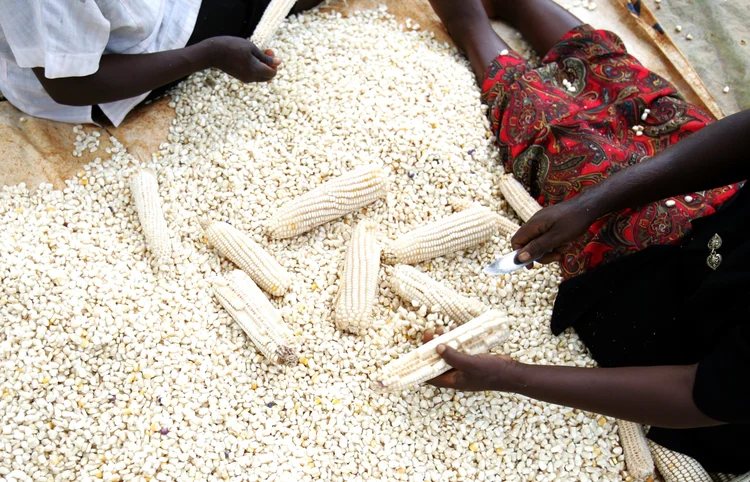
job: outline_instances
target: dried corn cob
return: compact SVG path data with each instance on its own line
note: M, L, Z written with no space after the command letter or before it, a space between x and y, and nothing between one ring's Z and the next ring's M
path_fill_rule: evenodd
M154 172L149 169L140 169L131 177L130 186L137 212L149 250L159 259L170 256L172 252L171 242L168 229L162 208L162 204L158 189L158 183Z
M202 222L202 226L206 233L209 243L213 245L221 255L225 256L243 270L265 291L275 296L281 296L287 291L291 284L292 278L288 271L282 266L266 251L248 236L227 223L221 222L208 223Z
M509 334L507 319L503 313L493 310L489 310L478 317L402 356L383 367L375 376L376 387L380 390L391 391L399 390L423 383L448 371L451 367L438 355L436 348L440 343L469 354L476 354L485 353L493 347L503 342Z
M393 291L402 298L409 302L427 306L431 311L441 313L460 324L465 323L487 311L488 307L479 301L462 296L457 292L445 286L413 267L406 265L398 265L389 271L389 282Z
M384 261L389 264L412 264L474 246L491 238L497 231L503 219L488 208L479 205L475 205L437 221L421 227L400 236L394 241L387 245L384 251Z
M499 217L498 224L500 233L505 236L511 235L515 234L518 229L520 229L520 225L519 225L507 218L502 216L497 216Z
M520 218L525 222L529 220L535 213L542 209L538 203L527 191L524 186L511 175L506 175L501 178L499 185L502 194L504 198Z
M731 480L731 482L750 482L750 472L747 473L739 476Z
M665 482L712 482L712 479L699 462L689 456L672 451L649 440L648 444L650 448L657 468Z
M268 359L278 364L293 365L299 361L292 343L293 335L279 313L265 295L245 272L240 270L234 270L223 280L219 280L214 287L214 292L222 305L232 317L242 328L259 351Z
M338 218L372 203L386 195L386 175L380 167L371 166L356 169L329 181L310 191L284 204L279 211L265 227L272 238L286 238L298 235L324 223Z
M655 475L655 470L654 463L642 425L623 420L618 420L618 427L620 438L620 443L623 449L627 469L630 475L637 480L645 480L649 477Z
M285 18L293 8L297 0L271 0L264 12L252 35L250 40L260 49L265 49L268 43L277 31Z
M503 216L498 216L498 225L500 233L505 236L514 234L520 227L518 224ZM449 201L455 212L459 212L478 206L478 204L470 200L462 198L454 198Z
M734 482L735 476L729 474L717 473L713 473L711 474L710 474L713 482Z
M378 273L380 265L380 247L375 234L378 225L369 221L361 221L353 231L347 250L343 273L334 311L334 320L338 329L348 331L354 334L360 334L360 328L368 326L372 320L372 312L378 289Z

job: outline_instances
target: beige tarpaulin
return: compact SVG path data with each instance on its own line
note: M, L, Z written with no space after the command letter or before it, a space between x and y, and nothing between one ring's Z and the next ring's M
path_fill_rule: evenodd
M71 125L30 118L20 113L5 101L0 104L0 186L25 182L29 188L35 188L39 183L50 182L59 188L64 187L64 180L73 176L88 162L107 158L106 148L110 147L109 136L113 135L133 154L147 157L158 149L159 144L165 141L174 113L168 106L168 100L160 100L151 105L141 107L131 114L119 128L86 126L87 133L98 129L101 133L101 145L93 152L86 150L79 158L72 155L76 136ZM671 81L692 101L719 115L719 111L707 90L688 62L665 36L655 40L648 19L634 17L626 5L629 0L602 0L594 11L580 7L580 0L558 0L584 21L600 28L610 29L621 35L630 51L648 67ZM451 41L426 0L396 1L350 0L330 7L343 13L385 5L400 21L410 17L424 29L434 32L438 40ZM515 48L519 43L515 33L506 26L499 24L495 28ZM724 107L726 113L738 110L735 104ZM679 15L681 11L675 7L668 11L671 16ZM716 96L716 80L711 80L712 90ZM705 76L706 67L697 70ZM714 10L704 9L710 15ZM750 19L750 11L744 19ZM668 12L664 9L657 12Z

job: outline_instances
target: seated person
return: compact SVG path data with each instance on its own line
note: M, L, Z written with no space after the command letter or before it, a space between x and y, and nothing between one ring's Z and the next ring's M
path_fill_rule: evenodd
M29 115L73 123L92 123L92 106L96 106L117 127L130 110L150 96L154 98L190 74L211 67L217 68L244 82L268 81L274 77L279 62L270 50L263 53L247 39L256 27L270 0L158 0L114 1L92 0L0 0L0 90L15 107ZM291 12L296 13L317 4L321 0L300 0Z
M559 261L565 281L561 284L552 318L552 331L557 334L572 326L602 369L520 364L505 356L469 356L442 345L437 350L455 369L431 381L434 385L462 390L502 390L652 426L648 435L654 442L697 459L707 471L739 474L750 471L750 246L750 192L740 186L750 174L745 148L750 130L750 110L711 124L709 116L680 97L673 86L628 55L622 41L612 33L591 28L550 0L430 0L458 46L467 53L480 84L503 163L545 208L532 217L511 239L521 262L543 255L542 262ZM489 17L503 19L514 25L544 58L541 68L533 69L492 30Z

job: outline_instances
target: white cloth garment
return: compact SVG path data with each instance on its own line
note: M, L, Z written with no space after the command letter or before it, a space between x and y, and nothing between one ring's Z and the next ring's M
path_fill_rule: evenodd
M57 104L46 92L31 69L44 66L46 78L78 77L90 75L98 70L102 54L141 54L183 48L192 34L202 0L0 0L0 90L13 105L29 115L72 123L92 123L90 106L79 107ZM101 110L115 126L119 125L128 112L148 96L148 92L137 97L100 105Z

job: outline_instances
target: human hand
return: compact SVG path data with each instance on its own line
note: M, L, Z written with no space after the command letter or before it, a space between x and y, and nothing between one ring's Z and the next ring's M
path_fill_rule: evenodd
M262 52L249 40L237 37L223 36L204 40L211 66L219 69L245 83L271 80L276 74L276 69L281 62L274 55L273 51L269 50Z
M542 263L549 263L561 260L567 244L584 234L591 225L598 217L593 210L587 207L577 197L542 209L521 226L511 239L513 249L520 249L516 260L521 263L542 256L538 261Z
M505 355L482 354L478 355L468 355L444 345L438 345L437 350L440 355L453 369L429 381L431 385L443 388L450 388L465 391L481 391L492 390L514 392L521 382L522 369L523 365ZM432 332L426 332L423 338L426 343L433 338Z

